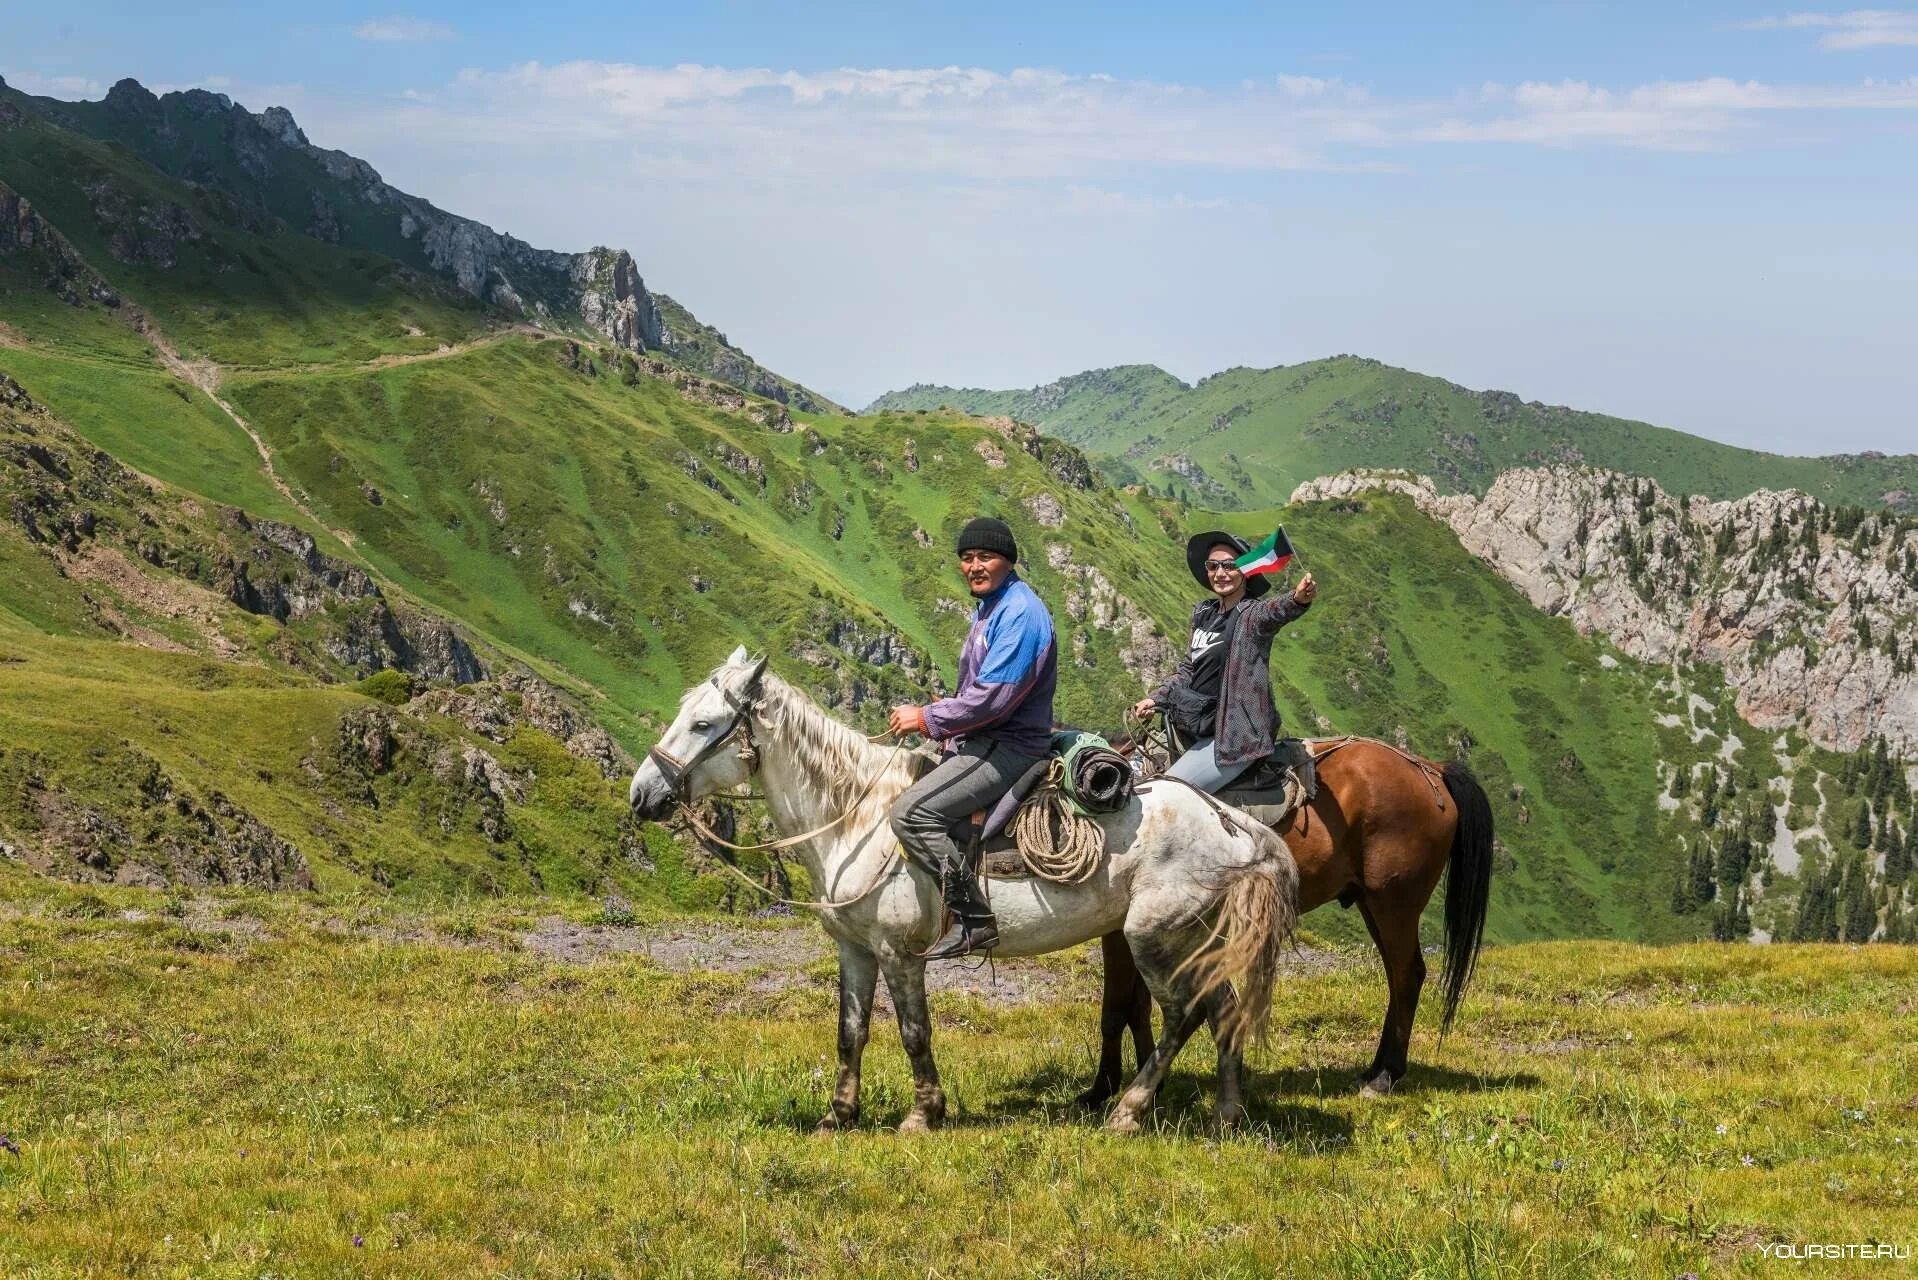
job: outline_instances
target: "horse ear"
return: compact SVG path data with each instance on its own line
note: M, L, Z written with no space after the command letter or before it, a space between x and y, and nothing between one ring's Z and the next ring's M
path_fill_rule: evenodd
M743 694L751 695L756 693L759 685L768 663L769 655L762 655L752 663L739 687Z
M725 665L730 666L738 665L747 661L749 656L746 647L742 644L735 649L727 660Z

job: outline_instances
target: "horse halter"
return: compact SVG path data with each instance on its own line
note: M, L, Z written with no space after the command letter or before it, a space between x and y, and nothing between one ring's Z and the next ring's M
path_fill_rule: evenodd
M687 780L694 769L729 743L736 743L741 761L746 765L749 776L756 772L759 756L751 731L751 715L758 701L741 699L719 682L717 673L710 680L734 713L732 724L690 757L682 761L656 744L647 754L671 789L674 798L683 805L688 801L685 793Z

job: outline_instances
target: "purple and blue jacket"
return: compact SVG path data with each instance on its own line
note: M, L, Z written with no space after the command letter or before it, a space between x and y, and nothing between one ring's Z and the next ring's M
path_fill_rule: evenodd
M1035 758L1049 752L1057 671L1054 629L1048 609L1028 585L1014 573L996 590L980 598L960 656L957 690L953 696L936 701L924 708L927 733L948 753L958 750L968 738L990 738Z

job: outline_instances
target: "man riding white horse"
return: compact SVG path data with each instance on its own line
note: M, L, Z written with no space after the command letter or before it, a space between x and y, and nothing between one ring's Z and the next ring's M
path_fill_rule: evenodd
M891 826L908 856L938 877L953 924L924 959L954 958L989 949L999 941L996 920L977 883L977 847L961 850L949 833L955 824L998 801L1050 748L1057 667L1053 623L1047 607L1015 571L1018 550L1011 529L1001 520L982 516L967 523L956 541L961 568L977 606L960 655L958 687L953 695L925 706L903 705L893 709L889 722L894 733L919 732L941 744L943 760L898 798L890 813Z

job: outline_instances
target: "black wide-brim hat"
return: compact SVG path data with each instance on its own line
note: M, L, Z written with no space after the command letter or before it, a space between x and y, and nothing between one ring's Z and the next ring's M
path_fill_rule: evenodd
M1233 547L1237 555L1242 556L1251 550L1250 545L1241 538L1223 531L1198 533L1188 540L1186 552L1189 569L1196 581L1210 591L1210 582L1203 566L1208 552L1213 546L1224 544ZM1271 584L1268 576L1261 575L1245 579L1245 594L1247 598L1256 598L1268 593Z

